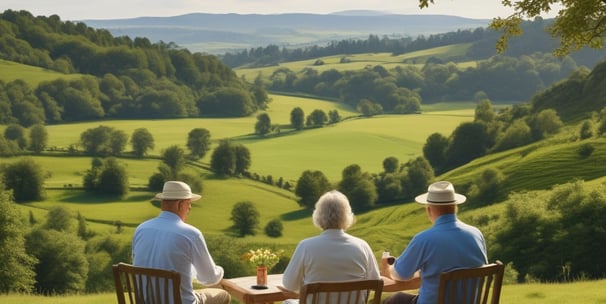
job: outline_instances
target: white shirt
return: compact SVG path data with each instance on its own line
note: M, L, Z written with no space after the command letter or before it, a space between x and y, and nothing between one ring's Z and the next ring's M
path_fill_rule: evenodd
M138 266L175 270L181 274L181 294L183 303L195 303L192 281L195 276L200 283L207 285L217 284L223 277L224 272L222 267L216 265L211 257L202 234L198 229L182 221L176 214L163 210L158 217L149 220L139 225L135 231L132 245L133 255L133 265Z
M344 281L370 279L380 279L378 264L370 247L366 241L350 235L339 229L327 229L317 236L302 240L297 246L283 276L283 284L286 289L293 291L298 291L305 284L322 281Z

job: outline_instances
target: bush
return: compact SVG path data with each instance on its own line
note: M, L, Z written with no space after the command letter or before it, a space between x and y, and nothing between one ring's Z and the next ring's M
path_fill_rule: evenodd
M578 148L577 152L580 157L585 158L590 156L593 152L595 148L590 144L589 143L585 143Z
M270 237L278 237L282 236L283 226L282 222L278 219L273 219L267 223L264 229L265 230L265 234Z

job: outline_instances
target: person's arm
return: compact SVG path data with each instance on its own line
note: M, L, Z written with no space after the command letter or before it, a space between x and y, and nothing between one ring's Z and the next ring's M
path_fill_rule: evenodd
M203 237L200 233L199 237L194 243L194 256L192 256L192 265L196 274L196 279L201 283L207 286L213 286L219 284L224 275L224 271L222 267L215 264L209 252Z
M294 252L284 272L282 281L283 285L286 290L294 292L298 292L303 283L303 275L304 271L303 267L304 263L305 250L300 242Z

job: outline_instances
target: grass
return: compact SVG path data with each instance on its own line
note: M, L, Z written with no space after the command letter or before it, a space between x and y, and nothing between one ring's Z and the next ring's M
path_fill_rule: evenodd
M437 105L420 115L383 115L370 118L346 119L340 123L322 128L293 132L285 128L279 135L263 138L253 135L256 117L232 118L200 118L165 120L111 120L47 126L50 147L66 149L71 145L77 145L82 131L104 125L123 131L129 135L137 128L146 127L154 137L155 147L151 155L159 156L163 150L172 145L178 145L185 149L188 132L194 128L205 128L210 131L213 142L227 137L248 147L253 159L250 170L263 176L272 175L276 180L280 177L292 182L306 169L322 170L330 180L340 180L341 172L346 166L356 163L364 170L373 173L382 171L382 162L386 157L395 156L403 162L420 155L421 148L430 134L436 132L448 134L461 122L473 120L472 103L462 103L454 106L445 103ZM292 96L271 95L272 100L268 111L273 124L290 125L290 110L299 105L307 114L316 109L327 111L337 109L343 118L352 117L358 114L341 104ZM54 187L70 184L80 184L84 173L90 168L90 161L85 158L35 157L46 168L53 168L47 185ZM128 166L131 183L135 185L147 184L147 179L158 166L159 160L123 160ZM201 163L209 163L211 153L207 154Z
M572 303L595 304L601 304L606 303L606 294L603 290L606 280L597 280L595 281L585 281L563 284L526 284L504 285L502 288L501 299L500 303L505 304L527 303L538 304L565 304ZM61 296L42 296L11 294L0 296L0 301L5 304L78 304L82 303L93 304L98 304L115 303L116 297L114 293L98 293L100 294Z
M9 82L13 81L16 79L22 79L28 84L30 88L35 88L40 82L55 80L61 78L68 80L76 79L83 76L80 74L64 74L38 67L17 63L12 61L8 61L0 59L0 69L3 73L0 73L0 81Z

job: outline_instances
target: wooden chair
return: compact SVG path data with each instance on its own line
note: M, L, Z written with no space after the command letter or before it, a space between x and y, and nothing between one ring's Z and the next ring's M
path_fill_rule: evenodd
M128 295L129 304L182 304L180 292L180 274L176 271L139 267L124 263L119 263L112 266L118 304L126 304L125 294Z
M377 280L367 280L336 282L321 282L311 283L303 286L299 293L299 300L300 304L312 303L313 304L344 304L367 303L371 291L375 292L371 303L376 304L380 304L383 285L383 281L379 279Z
M500 300L500 295L504 272L504 265L498 259L495 263L489 264L476 268L462 269L458 269L442 273L440 277L438 300L438 304L476 304L483 303L498 304Z

